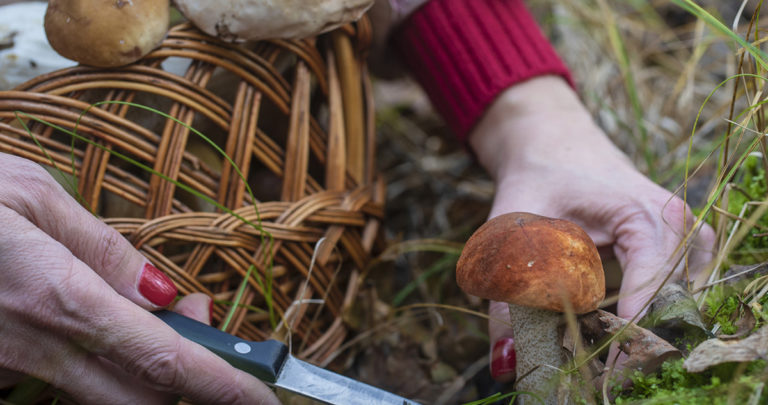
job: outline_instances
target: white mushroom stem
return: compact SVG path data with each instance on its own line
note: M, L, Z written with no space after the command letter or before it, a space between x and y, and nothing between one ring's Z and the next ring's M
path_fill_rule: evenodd
M552 381L557 376L558 370L566 361L562 346L562 340L559 335L558 328L562 314L554 311L509 304L511 326L514 332L516 359L516 372L518 380L515 386L515 390L535 393L548 405L558 403L556 384ZM517 398L517 404L540 403L529 395L522 395Z

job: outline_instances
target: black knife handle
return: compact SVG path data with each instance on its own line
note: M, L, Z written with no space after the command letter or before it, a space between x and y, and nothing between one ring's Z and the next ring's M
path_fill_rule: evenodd
M167 310L161 310L153 313L184 337L205 347L238 369L245 371L268 383L275 383L280 369L288 353L287 346L279 341L271 340L260 342L255 342L242 339L195 320Z

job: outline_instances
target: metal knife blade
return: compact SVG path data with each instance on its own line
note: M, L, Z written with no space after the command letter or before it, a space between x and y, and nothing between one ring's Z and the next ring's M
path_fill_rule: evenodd
M212 327L171 311L162 310L153 313L184 337L204 346L234 366L253 375L268 384L325 403L335 405L418 405L418 403L386 391L313 365L295 358L288 353L288 348L283 343L273 340L258 342L248 341L229 334Z
M278 376L275 386L285 389L328 404L371 405L417 405L417 403L391 393L355 380L321 368L295 358L289 355L286 359Z

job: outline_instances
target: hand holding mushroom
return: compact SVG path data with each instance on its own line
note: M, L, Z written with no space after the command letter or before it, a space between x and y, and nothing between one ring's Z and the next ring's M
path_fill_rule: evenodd
M570 86L559 77L541 76L511 87L502 94L486 113L470 137L470 143L480 162L495 179L497 190L489 218L512 212L529 212L554 218L567 219L583 228L606 258L614 254L623 270L617 311L619 316L629 319L642 311L646 303L671 270L674 278L685 278L685 268L677 265L680 253L677 249L684 234L690 230L696 218L684 202L642 175L597 126ZM695 279L695 271L711 260L714 232L705 224L694 235L688 261L691 279ZM492 321L489 330L492 345L502 337L518 333L501 324ZM507 308L505 303L491 302L490 312L494 318L503 315Z

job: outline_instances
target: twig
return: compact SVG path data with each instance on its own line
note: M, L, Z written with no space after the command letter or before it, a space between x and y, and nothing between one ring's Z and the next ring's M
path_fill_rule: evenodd
M759 264L754 267L732 275L723 278L710 283L704 285L698 288L691 293L695 294L703 290L721 283L746 274L753 272L763 266Z
M712 209L723 215L728 218L729 218L735 221L744 222L748 222L748 219L731 213L730 212L719 207L713 206ZM755 223L753 227L763 230L768 230L768 229L761 225ZM749 204L745 204L745 206L747 205ZM768 232L765 233L768 234Z

